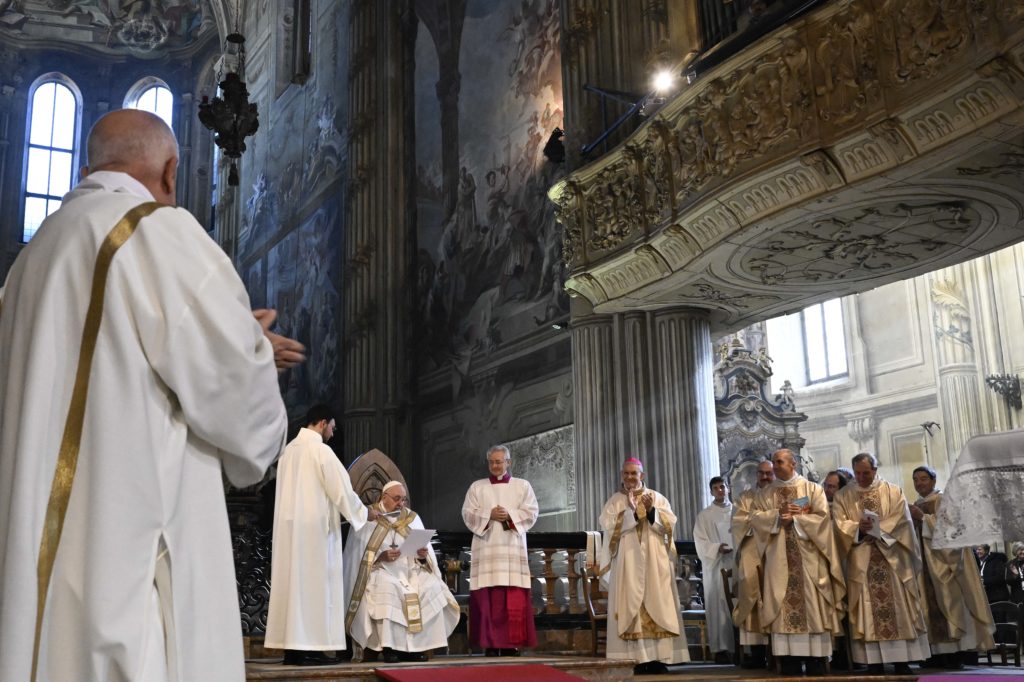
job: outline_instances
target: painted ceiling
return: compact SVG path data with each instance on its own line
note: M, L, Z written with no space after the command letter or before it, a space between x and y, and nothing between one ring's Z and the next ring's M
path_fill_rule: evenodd
M218 22L211 0L0 0L0 41L20 47L38 46L149 58L190 53L216 35Z

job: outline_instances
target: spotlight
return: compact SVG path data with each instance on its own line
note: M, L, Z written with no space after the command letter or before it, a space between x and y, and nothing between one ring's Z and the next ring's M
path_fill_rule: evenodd
M653 89L660 94L666 93L674 88L677 80L676 74L668 70L663 70L654 75L653 82Z

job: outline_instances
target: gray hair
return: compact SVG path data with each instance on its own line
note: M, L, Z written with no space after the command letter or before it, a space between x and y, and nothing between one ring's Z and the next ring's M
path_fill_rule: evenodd
M861 461L869 461L873 470L877 470L878 466L878 460L874 455L866 452L862 452L854 456L851 462L851 466L854 467Z
M509 448L505 445L500 444L491 446L487 451L485 457L489 458L490 454L501 451L504 452L504 459L510 462L511 456Z

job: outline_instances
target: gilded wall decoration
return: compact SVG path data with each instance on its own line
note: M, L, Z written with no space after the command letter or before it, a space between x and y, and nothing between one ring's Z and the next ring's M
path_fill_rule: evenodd
M642 197L641 179L632 167L635 163L629 158L603 170L583 196L592 230L587 244L590 250L599 251L614 248L628 239L632 234L643 231L648 217Z

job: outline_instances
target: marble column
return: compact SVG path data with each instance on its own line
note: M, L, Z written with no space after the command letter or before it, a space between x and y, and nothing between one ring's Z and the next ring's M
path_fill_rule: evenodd
M595 528L602 504L617 487L622 459L635 455L644 461L649 485L668 497L678 516L676 538L689 538L696 515L705 504L707 478L718 473L717 427L715 421L710 330L704 311L676 308L656 311L606 315L592 314L585 302L574 298L572 322L579 528Z
M988 431L986 415L981 401L982 379L979 373L973 329L973 312L966 284L970 282L970 264L963 264L934 272L928 275L938 386L938 394L942 417L941 428L945 441L948 465L951 470L963 446L973 436Z
M354 1L350 11L351 40L349 174L345 241L344 336L344 410L341 422L346 461L374 447L386 452L402 469L408 469L412 449L410 404L411 386L409 323L414 291L415 225L412 96L412 72L416 22L410 0L391 2Z

